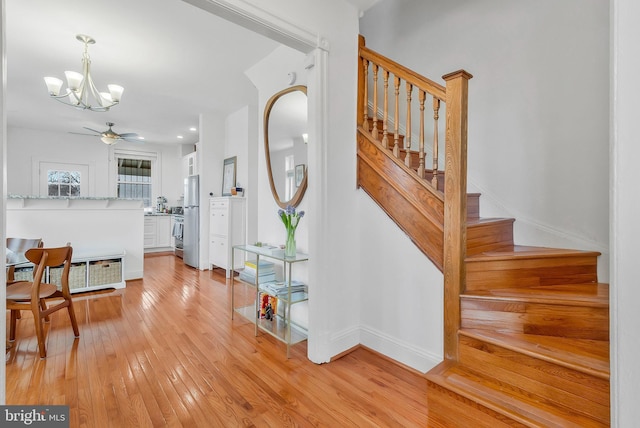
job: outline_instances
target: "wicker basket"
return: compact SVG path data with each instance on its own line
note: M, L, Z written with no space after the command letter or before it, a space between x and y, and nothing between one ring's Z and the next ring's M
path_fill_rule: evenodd
M33 280L33 267L24 267L22 268L15 268L14 275L14 280L17 281L25 281L32 282Z
M113 260L108 260L94 261L89 263L89 286L93 286L100 285L118 283L122 282L122 264L120 259L115 259Z
M72 290L86 287L86 263L72 263L70 268L69 277L69 289ZM61 290L61 279L63 268L61 267L56 267L54 268L49 268L49 283L54 284Z

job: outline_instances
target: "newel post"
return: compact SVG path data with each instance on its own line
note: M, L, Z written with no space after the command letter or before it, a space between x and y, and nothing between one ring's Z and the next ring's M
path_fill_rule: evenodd
M458 361L458 333L461 323L460 296L465 286L466 229L467 207L467 142L468 108L468 80L473 77L463 69L443 76L446 83L446 120L444 210L444 359Z
M358 72L357 101L357 120L356 122L358 126L363 125L364 111L364 104L365 102L364 97L365 81L363 66L363 60L361 56L361 48L365 46L365 40L364 36L360 35L358 37L358 61L357 68Z

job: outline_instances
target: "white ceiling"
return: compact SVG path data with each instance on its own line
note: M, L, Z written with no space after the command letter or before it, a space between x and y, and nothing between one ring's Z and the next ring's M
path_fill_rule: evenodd
M277 47L277 43L179 0L5 0L6 9L7 95L7 126L64 132L87 132L83 127L106 130L105 122L115 122L114 131L120 133L134 132L144 137L145 141L165 144L198 142L198 133L189 131L189 127L197 127L200 113L218 112L224 115L256 100L255 89L243 72ZM121 104L104 113L78 110L49 99L43 77L54 76L64 79L64 70L81 71L82 44L74 38L78 34L86 34L96 39L96 44L89 46L93 79L100 91L106 91L106 84L115 83L125 88ZM379 0L346 0L363 12Z
M121 133L134 132L144 136L147 142L169 144L198 142L198 133L189 131L189 127L197 127L200 113L218 112L226 114L257 100L255 89L243 72L277 47L277 43L179 0L6 0L7 102L7 126L66 132L86 132L83 127L106 131L105 122L115 122L114 131ZM121 104L104 113L78 110L49 99L43 77L54 76L64 79L64 70L81 71L83 44L76 40L76 34L88 34L96 40L96 44L89 46L93 79L99 90L105 91L108 83L117 83L125 88ZM184 140L178 140L177 135L184 135Z

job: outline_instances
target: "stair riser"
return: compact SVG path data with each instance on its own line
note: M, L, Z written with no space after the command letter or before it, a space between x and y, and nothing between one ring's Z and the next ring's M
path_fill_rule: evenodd
M461 337L460 346L460 363L483 375L491 377L503 385L503 388L513 388L537 397L536 400L578 412L605 424L609 423L609 382L596 377L522 354L497 346L466 337Z
M461 301L461 316L462 328L493 330L508 332L572 338L578 339L609 340L609 312L607 307L597 307L543 304L539 303L509 302L479 299L467 299L463 297Z
M467 256L488 251L493 251L509 245L513 245L513 221L503 221L479 225L468 226L467 231Z
M466 290L482 290L504 288L516 288L561 284L569 284L597 282L597 261L595 256L558 256L554 257L525 259L517 258L506 260L486 260L467 263Z
M449 427L461 426L466 427L471 427L490 426L493 428L526 428L526 425L521 424L500 413L493 411L446 388L428 379L428 384L427 404L428 408L441 409L450 408L449 412L443 411L437 413L443 417L438 426Z

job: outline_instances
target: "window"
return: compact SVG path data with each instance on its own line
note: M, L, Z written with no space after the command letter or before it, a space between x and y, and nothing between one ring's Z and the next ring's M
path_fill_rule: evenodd
M146 209L152 207L151 201L152 199L152 160L132 159L121 157L117 159L118 164L117 177L117 197L125 199L142 199Z
M51 197L69 197L80 196L81 192L81 173L78 171L54 170L47 170L47 195Z
M292 199L294 194L295 187L295 183L294 168L295 168L294 161L294 155L285 156L285 175L286 179L285 198L284 200L288 201Z

